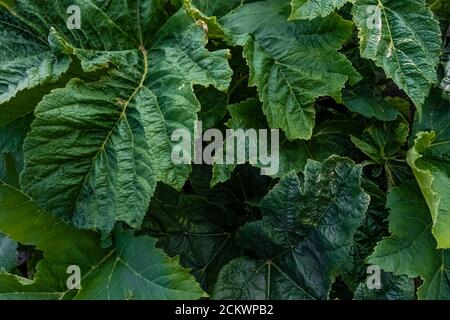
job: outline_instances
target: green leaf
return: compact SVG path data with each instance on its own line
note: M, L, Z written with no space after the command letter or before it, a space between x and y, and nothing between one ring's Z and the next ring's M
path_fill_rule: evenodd
M184 0L184 4L187 10L193 17L197 19L197 23L201 25L207 31L209 39L223 39L224 35L222 27L218 24L218 17L221 17L240 5L244 0L229 0L225 1L217 0Z
M258 88L260 98L263 103L263 110L272 129L283 129L289 140L311 138L315 122L315 113L314 104L316 99L323 96L330 96L339 101L341 97L340 91L347 81L354 83L360 80L360 76L343 54L337 52L352 34L352 24L335 14L322 19L287 22L290 6L283 0L268 0L245 4L220 19L230 44L244 46L244 55L250 68L250 85Z
M443 0L427 0L427 4L428 3L430 8L434 13L434 14L438 16L442 16L442 18L450 18L450 3L447 2L449 1Z
M160 250L155 248L156 240L145 236L135 238L132 232L127 232L116 238L116 248L107 255L95 271L86 276L85 283L75 298L88 300L95 299L122 300L126 299L167 300L199 299L207 296L186 269L182 269L179 265L179 258L169 258Z
M450 131L449 123L450 119L450 103L441 98L439 90L433 90L432 94L427 100L424 107L424 113L422 121L416 120L413 130L417 137L414 145L408 153L408 163L411 167L422 192L430 209L433 223L432 228L433 234L437 240L438 248L450 248L450 234L448 231L450 227Z
M395 276L389 273L384 273L384 271L381 275L381 282L382 286L381 289L368 289L366 283L361 283L355 292L354 299L357 300L413 300L415 293L415 288L413 279L411 279L405 276Z
M344 156L352 153L352 145L348 137L348 133L358 131L358 124L350 120L330 120L316 125L311 141L296 141L290 142L284 137L280 137L279 150L279 171L272 177L282 177L293 171L299 172L303 171L308 159L314 159L318 161L324 161L333 155L339 155ZM269 126L262 112L261 103L256 99L250 99L240 103L228 106L227 108L231 116L230 120L225 124L232 129L269 129ZM232 173L235 169L237 165L227 164L214 164L211 185L214 186L230 179ZM259 162L253 165L259 168L264 168L268 166ZM268 153L270 156L270 149Z
M376 64L384 69L388 77L393 79L398 86L405 91L414 102L420 114L425 100L432 85L437 82L436 70L441 52L441 34L438 21L434 19L431 10L427 8L424 0L399 1L393 0L357 0L353 8L354 21L359 30L361 55L365 58L374 60Z
M193 84L205 86L213 85L222 91L226 90L231 78L231 71L227 64L228 50L210 52L204 48L208 42L202 29L182 10L167 19L162 6L164 1L147 1L136 6L126 1L108 6L104 2L76 1L83 13L83 19L94 19L96 24L84 23L82 29L68 32L57 14L67 1L57 1L38 7L27 0L14 7L14 13L42 23L41 28L51 33L50 38L57 48L80 59L84 71L91 72L113 65L108 75L99 81L88 83L75 79L64 88L55 90L40 102L35 113L36 118L24 146L25 154L25 168L21 178L21 184L25 191L45 209L80 228L110 232L117 221L123 221L137 229L140 225L158 180L180 189L190 174L190 165L175 166L171 161L172 131L184 127L192 132L200 105L193 92Z
M15 153L6 153L0 154L0 178L9 184L18 187L19 185L19 173L21 169L23 160L23 155L17 152Z
M70 57L56 54L47 40L48 32L38 28L33 23L25 24L18 17L7 12L0 12L0 43L2 50L0 50L0 105L9 101L21 92L38 87L46 83L51 83L57 81L64 72L68 70L71 61ZM1 112L0 121L0 125L23 116L32 112L34 105L23 104L14 108L8 108L8 112ZM7 6L2 0L0 6ZM0 110L6 108L2 106Z
M392 104L383 97L375 93L372 88L368 89L364 89L354 92L349 92L345 94L343 98L343 102L348 109L353 112L359 113L368 118L373 118L377 119L381 121L391 121L396 120L399 113L393 104Z
M189 2L206 15L209 16L213 16L220 17L225 15L240 5L244 2L250 2L247 0L229 0L225 1L219 0L190 0Z
M206 198L195 195L179 195L170 193L166 195L157 194L152 201L149 215L144 224L143 230L150 234L159 238L158 246L164 249L169 256L179 256L182 265L191 269L193 274L206 290L210 289L213 285L221 268L231 260L241 255L242 251L235 242L232 225L238 221L238 217L229 209L227 210L219 204L210 202ZM176 203L170 204L163 200L167 196Z
M375 123L369 126L364 130L363 135L359 138L352 136L352 142L363 152L374 161L379 164L383 164L387 161L392 160L406 141L409 134L409 126L408 122L402 119L402 120L394 122Z
M360 138L359 137L351 136L351 141L365 154L375 163L375 165L384 168L387 178L388 185L396 185L396 175L401 180L404 169L404 167L408 168L406 164L403 167L404 159L404 152L401 152L401 148L405 143L409 134L409 123L400 116L399 120L391 122L375 122L366 127Z
M426 202L420 195L420 191L415 184L405 184L399 187L395 187L389 192L387 205L390 209L389 224L389 229L392 235L379 243L373 254L367 261L372 264L377 265L386 271L391 272L395 275L406 275L411 278L420 277L425 281L419 289L418 294L419 299L450 299L450 283L449 279L450 255L448 250L436 250L436 242L431 233L432 227L432 222Z
M363 179L362 186L366 193L370 195L371 201L364 220L356 231L353 237L353 243L348 261L341 269L341 277L348 288L353 292L357 289L361 282L365 281L367 277L367 266L365 261L367 257L371 255L378 241L388 234L387 229L387 223L385 223L388 213L385 208L386 196L384 192L374 183L366 179Z
M203 131L211 128L216 128L221 125L226 114L226 108L228 101L228 97L226 93L221 92L214 88L203 88L196 90L196 95L201 105L201 111L199 115L199 119L202 123Z
M354 165L353 161L343 158L333 157L322 164L314 161L309 161L305 170L303 183L296 174L291 174L281 179L280 183L264 198L261 204L263 219L246 225L241 230L239 236L240 244L259 258L256 260L245 257L234 260L221 271L213 293L214 299L327 299L334 278L348 259L354 233L363 220L371 198L361 189L360 182L362 167Z
M103 249L99 246L99 236L92 232L77 230L51 215L40 210L32 200L19 191L1 182L0 187L0 231L26 245L32 245L44 252L44 259L38 263L36 276L31 280L5 273L0 273L0 299L66 299L74 296L78 299L197 299L205 295L189 272L178 265L178 259L170 259L161 251L155 248L156 240L146 236L134 237L131 231L120 233L115 237L115 247L109 250ZM66 283L68 276L66 270L71 264L81 268L81 290L77 293L67 288Z
M292 12L289 18L290 20L303 19L313 19L319 17L325 17L331 13L336 9L341 8L349 0L291 0Z

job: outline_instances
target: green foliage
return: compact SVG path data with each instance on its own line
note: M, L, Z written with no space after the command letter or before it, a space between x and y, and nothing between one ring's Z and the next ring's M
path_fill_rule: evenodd
M413 182L393 188L389 195L387 204L390 209L389 228L392 235L379 243L370 257L369 262L380 266L385 270L398 275L406 275L412 278L419 276L425 281L418 291L419 298L426 299L448 299L450 292L450 283L448 279L448 273L449 259L448 250L436 249L436 242L431 233L432 224L428 208L424 200L420 197L418 188Z
M350 160L333 157L323 163L309 161L304 170L304 183L300 181L297 175L290 174L281 179L280 183L271 190L261 203L263 220L244 225L239 233L239 240L242 246L256 255L257 260L245 257L234 260L222 270L214 290L213 298L221 299L326 299L329 293L332 279L349 258L354 233L363 220L369 204L369 196L361 189L360 182L362 168L354 165Z
M359 300L450 299L449 265L450 235L450 7L445 0L132 0L114 1L92 0L0 0L0 299L354 299ZM279 171L263 176L264 161L230 164L176 164L170 159L175 145L171 135L182 128L194 136L196 120L202 120L204 129L279 130ZM367 271L370 264L381 268L379 289L370 289ZM68 28L68 6L80 7L80 28ZM73 284L72 271L79 269L80 281ZM201 148L193 142L189 152ZM219 151L223 151L231 141L226 140Z
M26 245L32 245L44 252L44 259L39 262L36 268L37 272L32 280L9 274L0 274L0 297L6 299L16 298L25 299L63 299L73 296L78 299L197 299L205 295L187 270L181 268L178 264L178 259L171 259L155 247L155 240L147 236L135 237L131 231L117 232L115 238L115 245L108 250L100 247L98 235L90 231L77 230L40 209L32 200L16 189L2 183L0 187L0 231ZM66 271L71 264L80 267L83 276L81 280L82 286L78 293L65 287Z

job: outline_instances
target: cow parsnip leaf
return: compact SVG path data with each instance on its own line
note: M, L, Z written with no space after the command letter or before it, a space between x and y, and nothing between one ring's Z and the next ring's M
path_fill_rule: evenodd
M232 226L238 223L239 219L230 209L226 209L218 203L211 203L207 198L196 195L179 195L173 190L163 190L158 191L151 203L149 214L143 226L143 230L150 234L158 237L158 246L164 249L169 256L180 256L180 261L183 266L188 267L205 289L209 291L213 285L221 268L231 260L242 255L242 249L236 245L234 233L229 230L238 229ZM166 198L170 199L175 203L167 203Z
M328 95L340 101L341 95L340 91L347 81L354 83L360 80L360 76L343 54L337 52L351 35L352 24L336 14L320 19L287 22L290 10L289 4L281 0L268 0L244 4L219 20L225 31L226 37L231 44L244 46L244 55L250 68L250 85L258 88L260 98L263 103L264 112L272 129L283 129L289 140L311 138L315 122L314 102L319 97Z
M57 81L63 73L67 71L71 61L70 57L59 54L55 51L47 40L48 33L44 33L30 25L25 24L17 17L7 12L0 12L0 42L1 46L0 55L0 125L18 118L31 112L36 105L30 104L14 105L14 107L9 107L1 105L15 97L18 93ZM4 1L0 1L0 6L5 6Z
M226 114L226 107L228 103L228 95L214 88L208 87L210 88L201 88L196 90L196 95L201 105L202 110L199 115L199 120L202 121L202 127L204 131L211 128L216 128L221 125Z
M353 143L363 152L374 161L379 164L383 164L395 158L400 149L406 141L409 134L409 125L407 121L403 119L398 120L400 121L379 123L374 123L365 128L364 132L360 138L353 136L351 138Z
M411 278L420 276L424 281L418 292L418 298L423 299L450 299L449 267L450 263L450 251L436 249L436 241L431 233L433 222L430 216L428 207L415 183L412 183L393 188L389 194L387 205L391 212L389 218L389 229L392 233L390 237L383 240L378 244L372 256L368 259L369 263L380 266L384 270L399 275L406 275Z
M450 117L450 103L442 98L439 90L434 90L424 105L424 112L422 122L417 118L414 124L413 130L417 137L414 145L410 150L407 157L408 163L411 167L422 192L430 209L433 222L432 231L437 240L437 244L439 248L450 248L450 235L449 231L450 225L450 129L449 125Z
M279 170L271 177L282 177L293 171L300 172L304 169L308 159L314 159L317 161L324 161L333 155L345 156L353 152L353 147L348 135L359 131L359 125L351 120L328 120L316 126L311 140L307 141L289 141L283 136L280 137L278 152L279 152ZM245 130L252 129L258 130L263 129L267 130L270 140L270 128L264 115L261 108L261 102L256 99L250 99L227 107L231 117L226 124L229 128L236 130L241 129ZM213 169L213 176L211 182L212 186L229 180L237 165L233 164L214 164ZM267 168L268 164L264 164L260 162L251 164L259 168ZM271 151L270 144L266 153L270 156Z
M350 254L348 258L348 262L340 268L340 276L344 283L351 291L355 292L361 283L367 281L367 265L365 261L367 257L371 255L376 245L384 236L388 235L387 230L387 225L385 221L388 215L386 208L385 210L386 197L385 193L374 183L366 179L362 179L362 186L366 193L370 194L370 204L364 220L356 231L353 237L353 244L350 250Z
M365 128L363 134L359 137L351 136L351 140L355 145L359 149L370 158L374 165L384 169L387 179L388 185L396 185L396 177L401 181L403 171L408 168L406 164L403 166L405 152L401 152L401 148L405 143L409 134L409 124L402 116L397 121L387 122L374 122Z
M262 200L261 207L263 220L250 223L244 226L240 232L240 244L255 254L259 259L255 260L245 257L234 260L222 270L213 293L214 299L327 299L334 278L342 266L348 262L348 257L354 234L364 218L371 198L361 189L360 181L362 167L354 165L353 161L343 158L333 157L323 163L311 161L306 165L303 183L296 174L291 174L281 179L280 183Z
M368 118L373 118L377 119L381 121L392 121L397 119L399 113L395 106L380 95L378 95L372 91L372 89L365 88L346 93L343 98L343 102L348 109L353 112L359 113Z
M19 191L1 182L0 187L0 231L26 245L32 245L44 252L44 259L37 264L37 273L32 280L6 273L0 273L0 299L65 299L73 297L77 299L197 299L205 295L189 272L179 266L177 258L171 260L160 250L155 248L156 240L146 236L134 237L131 231L119 233L115 238L115 247L109 250L100 248L98 235L89 231L77 230L42 210L28 197ZM66 287L67 268L72 265L79 266L81 270L81 289L78 293Z
M34 116L30 115L18 119L0 128L0 179L15 187L19 187L19 175L23 168L23 153L22 148L24 139L29 131L31 122Z
M135 238L132 232L127 232L116 237L116 247L102 260L97 269L85 277L82 287L74 299L93 300L91 299L126 300L136 299L143 300L181 300L185 299L194 300L207 296L200 287L188 270L179 266L179 257L169 258L162 250L154 248L157 240L146 236Z
M123 221L135 228L139 227L157 182L161 181L178 189L182 187L190 172L190 165L176 166L171 161L171 133L178 128L185 128L193 132L200 106L193 92L193 84L205 86L213 85L224 92L231 78L231 71L227 64L228 50L209 52L205 47L207 40L203 30L182 10L168 18L163 8L165 1L147 1L135 4L131 1L109 4L102 1L70 1L71 5L80 5L84 21L94 20L95 24L84 23L81 30L68 30L62 15L70 3L62 0L38 5L31 1L20 1L11 10L14 14L31 23L34 28L50 34L49 40L58 51L77 57L86 73L111 66L110 74L99 81L88 83L75 79L63 89L55 90L40 102L35 112L36 118L25 144L25 167L21 181L23 188L45 209L80 228L110 232L116 221Z
M218 18L228 13L246 1L244 0L229 0L225 1L217 0L184 0L184 4L189 12L207 32L209 38L214 39L223 39L224 35L222 28L218 22Z
M193 5L199 10L207 16L212 17L212 16L219 17L226 15L228 13L243 3L248 2L252 2L247 0L229 0L225 2L220 0L190 0L189 2Z
M436 70L441 52L442 39L438 21L434 19L432 12L428 9L424 0L399 1L393 0L359 0L354 3L353 12L354 20L359 30L361 57L374 60L378 66L384 69L388 77L393 79L398 86L405 91L414 102L418 109L419 113L432 85L437 82Z
M289 20L304 19L313 19L319 17L324 17L328 15L337 9L341 8L341 7L350 0L291 0L292 11Z

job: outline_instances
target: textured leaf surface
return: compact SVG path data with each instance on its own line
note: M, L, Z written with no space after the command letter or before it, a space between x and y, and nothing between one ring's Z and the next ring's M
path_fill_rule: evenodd
M308 159L314 159L318 161L324 161L333 155L339 155L343 156L353 153L352 144L347 134L359 132L358 125L352 121L346 120L329 120L317 125L310 141L297 141L289 142L284 136L280 137L279 154L279 171L272 177L282 177L293 171L299 172L303 171ZM261 103L256 99L249 99L249 100L233 105L228 106L227 108L231 116L230 120L226 123L230 129L266 129L270 136L269 126L262 112ZM235 169L237 165L223 164L215 164L213 168L213 177L211 183L213 185L224 182L230 179L232 173ZM264 164L260 161L253 165L259 168L266 168L268 164ZM267 151L269 156L271 151L269 146Z
M361 55L365 58L374 60L376 64L384 69L388 77L393 79L400 88L404 90L413 101L420 112L432 85L437 82L436 69L441 51L441 36L439 24L434 18L431 10L427 8L424 0L399 1L393 0L357 0L353 9L354 20L359 30Z
M414 145L410 150L408 154L408 162L412 169L430 209L433 223L432 231L437 240L438 248L450 248L450 136L450 129L449 125L450 117L450 103L440 97L440 91L435 89L427 100L424 107L424 112L422 121L416 120L413 130L417 137Z
M406 275L411 278L419 276L425 281L418 291L419 299L450 299L449 267L450 257L448 250L436 250L436 242L431 233L432 223L427 205L415 184L407 184L392 189L388 196L387 204L391 212L389 219L389 228L392 234L389 238L385 239L378 244L373 254L369 259L369 263L380 266L384 270L399 275Z
M32 200L17 190L2 183L0 187L0 230L15 240L27 245L33 245L44 252L44 259L38 263L36 276L31 280L5 273L0 273L0 299L62 299L72 297L75 293L67 289L66 284L67 275L66 270L69 265L78 265L81 269L81 284L82 288L75 297L79 299L195 299L203 297L203 292L190 274L178 265L178 259L169 259L165 254L155 247L155 240L145 236L135 238L132 232L121 233L116 238L116 247L110 250L99 248L99 237L92 232L76 230L53 216L40 210ZM15 221L22 221L18 225Z
M50 30L49 25L54 26L51 37L61 51L72 53L79 58L85 71L94 71L109 65L114 67L108 76L97 82L87 83L77 80L71 81L66 88L56 90L42 100L36 110L36 117L25 145L25 168L21 182L25 191L47 210L80 228L110 232L116 221L123 221L135 228L139 227L158 180L180 189L190 173L190 166L174 166L170 158L172 145L170 138L173 131L179 128L186 128L192 132L200 106L193 92L192 85L213 86L226 91L232 73L227 64L228 50L210 52L205 49L206 39L202 29L182 10L168 19L164 18L163 2L149 1L133 5L127 1L108 5L102 2L81 1L77 2L83 12L83 17L95 19L96 25L87 24L80 30L59 33L53 30L66 30L56 8L65 6L67 1L57 1L38 7L30 1L23 1L14 8L15 12L42 22L42 30Z
M263 220L246 224L239 234L241 244L257 256L259 260L244 257L234 260L222 270L213 294L214 299L327 299L332 282L338 271L347 261L354 233L364 218L369 202L369 196L361 189L360 182L361 168L353 164L350 160L334 157L322 163L309 161L305 169L305 179L303 184L295 174L288 175L264 198L261 204Z
M331 96L339 101L341 96L340 91L347 81L354 83L360 79L359 75L344 55L337 52L351 35L352 27L351 23L334 14L324 19L288 22L287 19L290 9L284 0L269 0L249 3L242 6L220 19L228 39L232 44L244 46L244 54L250 69L250 85L258 87L260 98L263 102L263 109L271 128L283 129L289 140L311 138L315 122L315 114L314 103L317 98L323 96Z
M158 246L164 249L170 257L179 255L182 265L191 269L193 274L205 288L210 289L214 283L222 266L243 253L235 244L234 234L227 231L235 229L231 227L239 220L230 209L227 210L218 203L214 203L199 195L183 195L179 196L173 191L162 190L157 193L152 201L149 215L144 224L144 230L159 237ZM166 198L170 198L173 203L167 203Z
M116 237L116 248L102 260L101 264L84 279L85 283L75 298L79 299L126 300L124 299L168 300L198 299L206 296L186 269L182 269L179 265L179 258L169 258L160 250L155 248L156 240L146 236L135 238L131 231Z
M410 131L408 122L400 116L399 120L390 122L375 122L367 126L360 137L351 136L352 142L379 168L383 168L386 174L388 185L395 185L397 179L401 180L404 174L409 168L404 163L404 153L401 149L408 137Z
M205 15L210 16L215 16L220 17L228 13L243 3L251 1L245 0L229 0L225 2L221 0L190 0L191 3L197 8L202 11Z
M52 49L47 39L49 33L34 27L33 24L25 25L16 17L6 12L0 12L0 44L2 49L0 52L0 105L4 104L13 98L20 92L37 87L46 83L50 83L58 80L61 76L69 67L71 61L71 57L66 57L56 54ZM33 110L34 105L22 105L15 108L0 106L1 114L0 119L0 124L13 120L26 114ZM1 1L0 6L5 5Z
M405 143L409 133L409 126L407 122L403 120L400 121L384 123L377 123L367 127L364 131L362 138L352 137L352 142L363 152L374 161L380 164L383 164L387 161L393 159L404 143Z
M370 195L371 201L364 220L356 231L353 237L353 242L348 259L347 263L343 265L340 271L340 276L346 285L350 290L355 291L362 282L366 281L367 277L367 267L366 258L371 255L378 241L388 234L386 230L388 224L384 222L389 214L385 208L386 196L384 192L375 184L366 179L363 179L362 186L366 193Z
M324 17L328 15L336 9L340 8L349 0L291 0L292 12L289 18L290 20L301 19L313 19L319 17Z

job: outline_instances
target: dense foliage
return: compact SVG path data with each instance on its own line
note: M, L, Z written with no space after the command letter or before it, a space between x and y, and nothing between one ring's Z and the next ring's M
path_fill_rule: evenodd
M450 4L445 0L85 0L0 0L0 299L450 299L450 154ZM280 170L274 176L261 175L260 164L175 164L171 159L173 131L182 128L194 133L196 120L203 120L203 129L280 129ZM367 287L367 266L381 267L381 289ZM80 7L81 28L67 28L69 6ZM67 287L70 265L81 269L81 286Z

